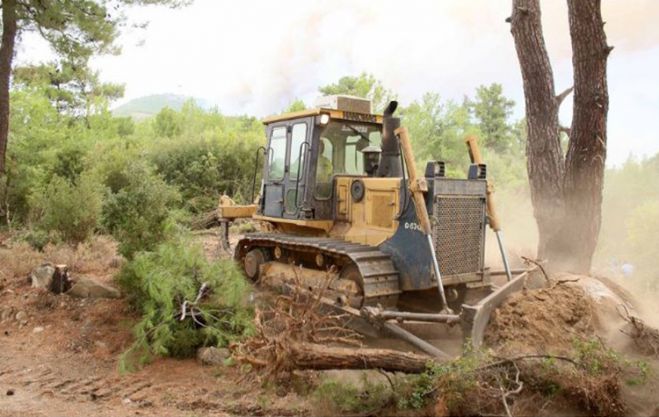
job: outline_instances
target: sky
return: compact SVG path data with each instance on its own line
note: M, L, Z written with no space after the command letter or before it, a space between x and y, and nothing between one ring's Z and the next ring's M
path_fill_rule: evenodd
M445 99L461 100L482 84L501 83L506 95L517 102L513 119L520 119L524 115L522 81L509 25L505 20L511 13L511 0L408 0L404 2L385 0L303 0L256 1L196 0L192 6L177 10L151 6L131 9L127 15L132 22L150 21L146 29L124 29L120 39L122 55L96 57L93 63L104 81L124 83L126 87L124 101L150 94L172 93L196 97L218 106L223 113L262 116L277 113L298 97L310 105L318 95L318 87L335 82L342 76L370 72L397 94L402 106L421 98L425 92L437 92ZM633 155L638 158L659 153L659 0L603 0L603 12L609 44L615 47L609 59L608 74L610 99L607 164L619 165ZM566 1L542 0L545 38L554 70L557 93L572 85L570 42ZM19 62L35 62L47 55L46 46L27 35L18 52ZM562 105L561 122L570 126L571 98Z

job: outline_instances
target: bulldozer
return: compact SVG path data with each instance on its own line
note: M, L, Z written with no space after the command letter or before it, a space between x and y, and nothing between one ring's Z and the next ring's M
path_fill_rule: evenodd
M370 100L348 96L321 97L315 108L264 118L267 145L257 150L251 205L236 205L227 196L220 200L218 215L223 227L223 244L228 248L228 225L236 219L249 218L267 225L267 232L246 233L235 245L234 257L250 280L295 284L312 293L322 287L322 296L325 303L353 315L368 319L432 355L443 356L442 352L398 325L405 321L461 323L467 340L475 347L480 346L491 311L510 293L520 289L529 271L510 269L493 203L493 189L475 137L465 138L471 161L464 178L447 178L445 162L438 160L428 161L422 176L417 168L408 132L396 115L397 102L391 101L382 114L372 113ZM484 265L487 224L497 235L504 266L504 271L492 271ZM475 304L464 304L467 291L481 288L490 293ZM507 276L507 283L496 288L491 281L494 275ZM262 180L257 194L256 174L262 165Z

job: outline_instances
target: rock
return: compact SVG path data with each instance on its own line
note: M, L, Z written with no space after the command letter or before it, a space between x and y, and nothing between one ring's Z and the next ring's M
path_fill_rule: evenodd
M83 277L76 280L75 284L71 288L66 294L74 297L83 298L120 298L121 294L117 289L104 284L100 283L88 278Z
M45 330L44 327L38 326L34 328L32 332L35 333L40 333L44 331Z
M15 393L14 389L9 389L6 391L6 395L9 396L13 396Z
M33 288L39 288L50 289L53 281L53 276L55 272L55 268L51 263L46 263L36 268L30 273L29 277Z
M229 350L225 348L208 347L204 347L197 350L197 358L201 363L203 365L222 365L226 359L227 359L231 356Z
M59 294L68 290L71 286L68 269L67 265L54 265L50 263L45 263L32 271L29 276L29 280L33 288L41 288L46 289L54 293Z
M27 313L26 313L23 311L19 311L15 316L15 320L20 323L27 322Z

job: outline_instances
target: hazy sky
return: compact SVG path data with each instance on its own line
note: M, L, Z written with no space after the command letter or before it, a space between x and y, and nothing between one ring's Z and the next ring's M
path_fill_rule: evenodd
M144 95L168 92L199 97L219 106L223 113L265 115L279 112L296 97L312 104L319 86L334 82L342 76L370 72L398 94L403 105L421 97L424 92L433 91L448 99L461 100L464 94L472 94L479 84L503 83L505 94L517 102L515 119L523 116L522 82L509 25L505 21L511 10L511 0L461 0L391 1L349 0L315 1L196 0L193 6L180 10L149 7L131 11L131 19L151 21L146 30L126 30L121 39L122 55L96 58L94 63L105 81L126 83L126 100ZM609 164L624 162L631 152L638 156L659 153L659 0L602 0L609 44L616 46L609 59ZM542 4L546 39L555 74L557 91L570 87L572 77L567 12L564 0L543 0ZM44 49L27 38L19 52L20 61L39 59ZM571 99L564 104L561 116L564 124L570 124Z

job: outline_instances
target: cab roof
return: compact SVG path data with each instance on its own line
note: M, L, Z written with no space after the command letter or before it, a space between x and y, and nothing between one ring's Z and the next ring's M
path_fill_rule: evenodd
M313 108L300 111L285 113L280 115L270 116L263 119L262 122L267 125L272 123L295 119L306 117L315 116L322 114L329 114L331 119L350 120L348 121L382 124L383 120L383 116L379 114L364 113L340 110L324 108Z

